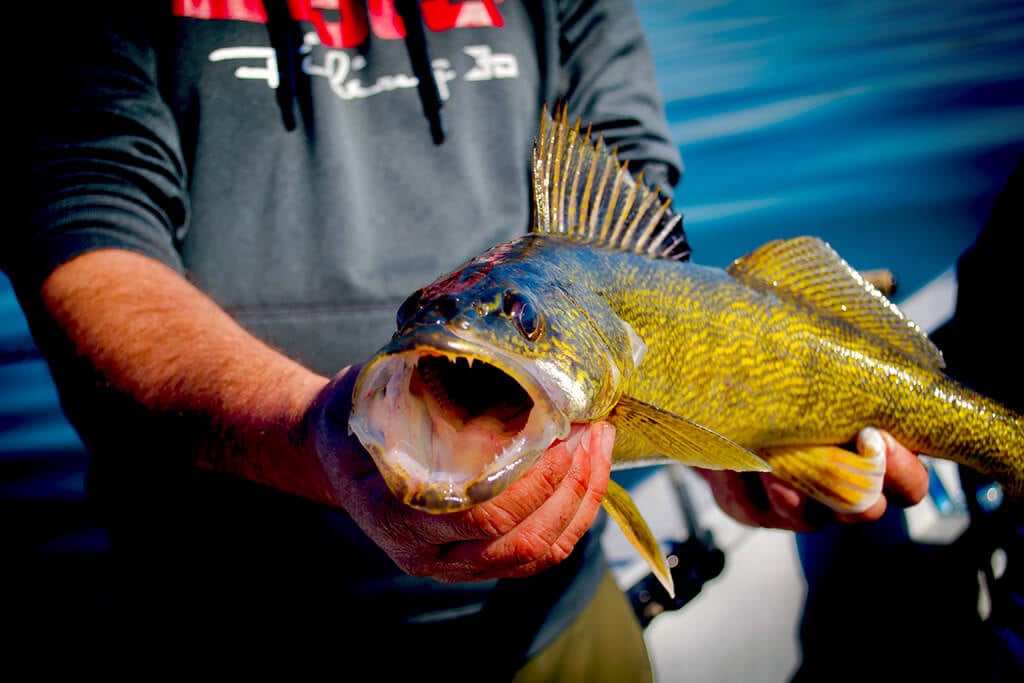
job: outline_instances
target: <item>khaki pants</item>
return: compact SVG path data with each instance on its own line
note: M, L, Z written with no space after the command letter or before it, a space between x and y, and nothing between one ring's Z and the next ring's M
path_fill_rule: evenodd
M566 631L516 673L513 683L535 683L546 682L569 683L650 683L653 679L652 667L641 627L628 600L610 572L606 572L595 598Z

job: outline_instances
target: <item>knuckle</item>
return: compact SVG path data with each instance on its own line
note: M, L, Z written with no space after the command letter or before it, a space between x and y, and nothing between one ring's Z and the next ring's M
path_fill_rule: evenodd
M562 486L569 488L574 496L578 499L583 499L587 494L590 488L590 481L589 472L582 467L574 465L570 471L562 482Z
M575 546L577 540L563 536L551 548L549 555L550 560L552 565L560 563L568 558Z
M543 467L538 469L538 476L539 482L546 491L549 494L556 490L560 483L568 473L550 463L548 463ZM574 464L569 470L578 469Z
M551 543L540 534L533 530L523 530L516 539L511 548L516 564L527 564L535 562L543 558L551 552Z
M476 506L467 511L467 516L473 528L488 538L498 538L510 532L518 522L515 511L495 500L488 503Z

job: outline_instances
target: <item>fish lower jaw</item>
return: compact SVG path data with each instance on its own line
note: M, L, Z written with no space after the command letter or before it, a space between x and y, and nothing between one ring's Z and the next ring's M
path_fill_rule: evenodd
M554 441L557 436L554 422L539 417L531 430L529 422L526 429L514 434L503 434L469 422L457 430L447 423L439 425L425 445L411 448L409 442L380 446L370 449L391 491L408 505L432 513L446 513L460 511L486 501L501 493L540 457Z
M393 494L408 506L433 514L440 514L456 512L467 509L475 504L466 493L466 484L455 481L433 480L420 479L398 472L382 470L385 480Z

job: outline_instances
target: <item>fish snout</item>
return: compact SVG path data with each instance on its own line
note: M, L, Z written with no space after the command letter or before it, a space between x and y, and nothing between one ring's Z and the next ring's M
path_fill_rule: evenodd
M460 326L465 327L467 320L471 322L476 316L475 311L470 307L463 306L459 297L452 295L446 295L435 298L428 303L422 304L420 309L412 320L407 321L407 325L411 324L420 325L446 325L457 321Z

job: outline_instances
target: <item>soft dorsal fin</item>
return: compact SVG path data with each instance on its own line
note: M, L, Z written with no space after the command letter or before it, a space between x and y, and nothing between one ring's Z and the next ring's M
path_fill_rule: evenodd
M590 129L581 135L579 120L573 127L568 124L565 106L552 120L545 105L539 133L533 152L534 220L533 232L563 235L592 245L675 260L685 260L691 251L681 228L681 215L671 212L671 200L662 197L659 189L648 188L643 182L642 173L635 180L624 163L620 164L614 151L607 148L600 137L595 143L590 141Z
M762 291L771 291L783 298L803 303L834 319L843 320L876 337L918 360L938 369L945 367L942 354L918 325L909 319L876 288L847 263L829 244L816 237L804 236L791 239L773 241L734 261L727 269L730 275Z

